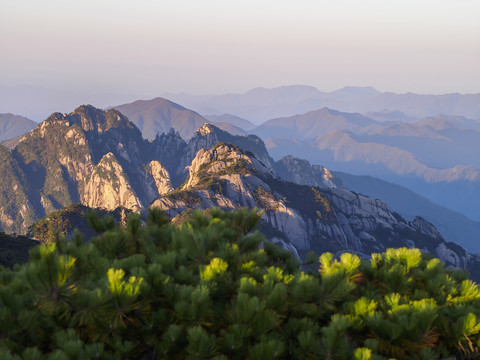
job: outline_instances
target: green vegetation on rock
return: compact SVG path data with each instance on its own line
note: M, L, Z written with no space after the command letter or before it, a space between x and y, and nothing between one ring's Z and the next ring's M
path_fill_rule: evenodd
M54 242L57 237L61 236L68 239L72 239L75 229L79 230L87 241L96 234L88 224L88 213L92 212L101 218L110 217L111 221L115 221L120 223L124 222L127 216L132 211L127 209L120 207L112 211L101 209L93 209L81 204L73 204L59 210L51 213L44 218L39 220L29 227L27 234L28 237L47 243Z
M304 185L300 185L286 182L275 178L269 180L269 184L274 192L277 192L285 196L285 200L290 207L299 211L314 219L319 218L324 221L332 221L334 218L333 210L327 197L330 191L326 189L321 189Z
M187 206L192 207L193 207L201 205L201 199L194 191L190 190L184 190L178 189L174 191L163 196L166 197L164 198L175 200L183 201Z
M176 227L160 210L152 209L144 226L138 214L131 214L123 228L108 219L88 218L99 235L86 244L77 233L70 241L59 238L52 244L44 244L34 248L27 264L14 270L1 269L0 277L0 359L214 359L410 359L471 358L480 356L480 289L461 272L445 268L441 262L414 249L391 249L368 260L346 253L336 259L329 252L322 255L316 270L305 272L291 254L266 241L255 228L260 214L246 209L229 212L213 209L207 214L196 211L188 222Z

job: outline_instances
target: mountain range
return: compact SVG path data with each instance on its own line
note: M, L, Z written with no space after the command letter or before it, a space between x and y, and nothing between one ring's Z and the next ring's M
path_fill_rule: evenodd
M295 138L305 140L313 139L336 130L346 130L354 132L363 132L376 126L381 127L379 123L358 113L344 113L334 110L325 107L321 109L293 116L280 118L275 118L267 121L251 130L251 132L263 138L282 137Z
M203 116L178 104L162 98L157 98L150 100L141 100L115 107L128 116L142 132L143 137L151 140L158 134L169 132L171 127L187 140L191 138L197 128L206 122L210 122L234 135L247 135L247 130L262 137L274 158L278 159L290 154L310 160L313 164L323 164L332 169L359 175L370 175L404 186L441 205L460 212L471 219L480 220L480 211L475 200L480 194L478 177L480 161L476 155L479 151L480 122L461 116L436 115L419 119L398 111L383 111L371 112L366 115L345 112L324 108L293 116L271 119L257 126L245 119L229 114ZM316 93L316 88L297 86L277 89L258 89L250 94L250 101L267 94L267 101L273 104L293 102ZM340 99L364 100L380 93L371 88L358 88L348 87L333 93ZM9 148L14 148L20 138L15 138L2 143ZM25 133L30 128L24 128Z
M371 87L354 87L348 86L332 92L323 92L311 86L299 85L291 85L271 89L261 88L253 89L242 94L232 94L205 96L196 96L185 94L163 94L164 97L181 104L202 114L217 115L226 113L233 114L249 120L257 124L276 117L287 117L326 107L346 112L380 112L386 110L404 112L407 116L419 118L436 114L457 115L476 120L480 118L480 94L460 94L456 93L439 95L424 95L411 93L401 94L390 92L381 92Z
M340 180L327 169L293 157L286 157L276 162L270 157L262 140L256 135L240 136L232 135L210 124L205 124L197 130L187 143L176 131L156 135L152 140L144 140L139 129L116 109L102 110L89 106L81 106L69 114L55 113L22 138L13 151L0 146L2 159L0 183L5 190L0 196L0 223L3 231L25 233L31 224L56 210L78 203L91 208L114 210L120 207L143 214L149 206L159 206L174 218L187 218L193 209L206 209L215 206L228 210L244 206L260 208L264 212L260 226L270 239L303 258L308 251L354 252L362 256L381 251L388 247L418 247L439 257L450 265L476 271L480 258L467 252L458 245L446 241L432 224L418 216L409 222L400 215L389 210L385 203L348 190Z
M480 94L463 94L423 95L411 93L399 94L388 92L381 92L371 87L356 87L348 86L332 92L323 92L311 86L301 85L289 85L270 89L258 88L250 90L242 94L230 94L201 96L165 93L163 97L195 111L202 115L216 115L231 114L258 124L273 118L291 116L326 107L345 112L354 112L367 113L373 118L372 113L386 112L391 115L402 111L407 118L420 118L437 114L457 115L476 120L480 120ZM156 96L144 94L119 94L97 93L97 94L55 90L36 86L23 85L21 86L0 86L0 113L16 113L36 121L41 121L55 111L66 112L80 104L92 104L98 107L106 107L110 105L128 103L138 99L148 99ZM403 120L399 116L390 120Z
M480 221L480 210L475 199L480 197L480 160L476 155L480 150L480 122L463 116L449 115L439 115L417 118L398 111L385 111L370 112L369 116L330 109L326 107L287 117L273 118L257 126L238 116L227 114L202 116L197 113L162 98L146 101L140 101L115 107L129 116L140 129L152 129L143 132L144 137L152 137L154 133L167 131L172 126L184 139L189 139L200 124L209 121L219 121L216 125L229 132L238 135L246 135L247 131L261 137L265 142L272 156L277 160L290 154L307 159L315 164L322 164L332 169L359 175L369 175L404 186L436 203L459 212L474 220ZM269 103L279 109L304 97L316 95L316 88L296 86L276 89L258 89L244 96L231 95L222 97L222 104L230 102L243 109L243 100L256 101L264 98L266 107ZM365 101L369 97L380 94L372 88L356 88L348 87L333 93L340 100Z
M274 159L278 159L289 154L306 159L314 163L320 163L332 169L358 175L368 175L405 186L436 203L460 212L474 220L480 220L480 211L476 199L480 198L480 161L477 155L480 151L480 133L477 122L463 117L449 116L433 116L409 122L378 122L356 113L344 113L324 108L316 111L290 117L269 120L251 131L262 137Z

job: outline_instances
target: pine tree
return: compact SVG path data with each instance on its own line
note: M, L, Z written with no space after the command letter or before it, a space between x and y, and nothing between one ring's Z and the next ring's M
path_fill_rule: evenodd
M477 285L467 279L465 273L445 268L440 261L415 249L390 249L367 260L346 253L337 258L328 253L322 254L316 265L309 265L309 272L289 253L266 241L255 228L259 218L259 212L243 209L230 213L211 208L208 213L196 212L188 223L173 225L161 211L152 209L144 224L138 214L130 214L124 225L117 224L110 218L99 219L91 213L88 217L98 235L87 243L77 231L70 241L58 236L55 242L33 248L28 264L0 270L0 359L344 359L409 359L474 358L480 355L480 291Z

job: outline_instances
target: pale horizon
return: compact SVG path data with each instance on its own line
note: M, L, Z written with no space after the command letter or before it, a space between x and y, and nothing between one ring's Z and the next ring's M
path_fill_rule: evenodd
M141 2L122 1L78 2L52 0L45 2L0 0L0 30L2 51L0 85L10 87L23 85L43 87L60 91L94 94L137 94L145 96L158 96L165 93L184 93L196 95L210 95L228 93L242 93L257 87L273 88L293 84L311 85L321 91L330 92L346 86L371 86L382 92L429 94L461 93L465 94L480 93L480 20L480 2L472 0L379 1L371 0L360 3L352 0L338 1L272 1L232 3L218 0L197 1L185 0L174 2L145 0Z

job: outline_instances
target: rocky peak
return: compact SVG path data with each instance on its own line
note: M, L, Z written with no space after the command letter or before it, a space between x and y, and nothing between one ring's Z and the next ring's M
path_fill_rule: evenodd
M439 232L434 225L423 218L419 216L416 216L409 224L415 229L419 231L421 233L436 239L443 239L442 235Z
M209 123L206 123L196 131L198 132L203 136L204 136L215 131L214 126Z
M318 186L318 187L331 189L344 186L341 180L331 173L329 170L322 166L316 165L311 165L309 161L301 159L288 155L275 163L275 169L278 175L283 179L302 185Z
M189 178L183 188L193 187L204 181L206 177L217 175L239 174L243 176L257 174L265 174L272 175L271 171L266 167L251 153L241 149L232 144L219 143L209 150L205 149L200 150L188 168L189 172Z
M71 204L80 202L88 206L113 209L120 205L137 212L161 194L172 190L168 172L158 162L151 163L149 143L143 139L138 129L124 116L116 110L103 110L88 106L81 106L69 114L54 113L24 137L12 153L25 173L26 181L25 187L28 191L27 197L32 205L31 218L26 225L50 212ZM18 200L10 213L20 213L27 202ZM0 219L0 225L8 221ZM12 190L9 197L14 195ZM0 202L0 206L7 202Z
M119 128L135 129L137 127L132 123L123 115L118 111L113 109L105 110L98 109L90 105L82 105L74 110L73 112L65 117L69 121L71 125L78 124L84 131L89 132L104 133L110 129Z
M210 149L218 143L221 142L234 144L240 148L255 154L256 158L260 161L267 167L273 171L273 161L268 153L264 143L259 137L255 135L241 136L233 135L211 124L206 123L199 129L195 133L188 145L189 149L189 153L190 161L194 158L196 153L203 148Z
M97 207L109 210L113 210L120 206L136 211L140 211L143 206L141 201L134 189L132 187L128 177L113 153L105 154L89 175L87 179L85 188L82 197L82 203L90 207L97 208Z
M193 158L190 153L187 143L172 127L169 132L158 135L149 143L149 149L147 153L148 159L150 161L157 160L164 166L170 175L171 182L174 187L180 186L185 180L187 175L186 166L190 164Z
M152 176L155 182L156 187L159 195L163 195L173 191L174 189L171 182L169 173L166 169L158 160L153 160L149 163L148 168L149 172Z

